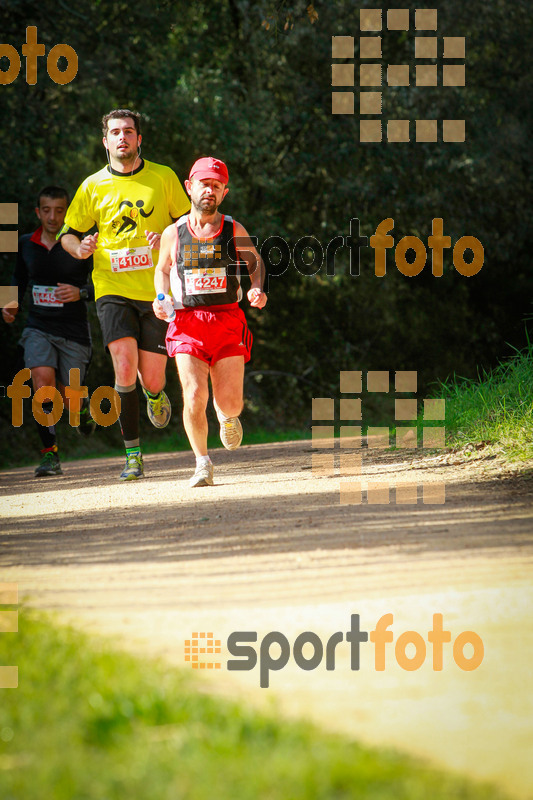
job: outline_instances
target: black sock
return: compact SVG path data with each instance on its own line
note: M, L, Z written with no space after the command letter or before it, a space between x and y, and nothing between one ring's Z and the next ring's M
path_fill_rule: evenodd
M121 410L119 418L123 437L126 443L138 442L139 438L139 400L136 388L136 384L126 387L115 385L115 388L120 398L121 404Z
M42 444L42 449L51 449L56 443L56 439L55 426L44 426L35 421ZM50 414L53 410L53 405L52 401L47 401L42 404L42 409L45 414Z

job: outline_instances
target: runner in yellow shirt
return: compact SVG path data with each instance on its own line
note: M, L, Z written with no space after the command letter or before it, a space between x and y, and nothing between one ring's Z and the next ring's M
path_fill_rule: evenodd
M173 221L189 210L190 203L175 173L168 167L150 162L141 157L140 113L124 109L115 109L102 118L103 143L107 153L108 165L85 180L78 189L68 211L61 233L62 246L75 258L84 259L94 254L93 278L97 310L105 345L111 354L115 375L115 388L121 400L120 422L126 450L126 465L120 476L121 481L144 477L139 437L139 401L136 384L138 375L146 398L149 418L156 427L163 428L168 424L171 413L170 403L164 391L166 356L165 338L167 325L155 317L152 307L154 292L154 269L157 262L161 232ZM86 235L95 225L97 233Z

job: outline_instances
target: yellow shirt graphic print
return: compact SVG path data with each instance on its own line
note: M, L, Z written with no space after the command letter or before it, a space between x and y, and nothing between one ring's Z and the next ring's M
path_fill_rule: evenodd
M97 250L94 254L93 280L96 298L106 295L113 294L137 300L154 300L153 272L158 258L158 250L150 250L145 234L145 230L161 233L166 226L189 209L189 201L174 172L168 167L144 161L143 167L132 175L111 173L107 167L88 177L80 186L68 210L64 225L83 234L96 225L99 233Z

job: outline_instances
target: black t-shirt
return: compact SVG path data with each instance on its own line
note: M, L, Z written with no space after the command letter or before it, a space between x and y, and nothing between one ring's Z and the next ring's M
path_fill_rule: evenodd
M21 308L26 288L30 291L29 313L26 326L84 344L90 344L91 338L85 301L81 300L54 306L51 288L61 282L87 289L89 299L94 299L94 289L88 281L88 276L92 268L92 256L84 260L78 260L66 252L59 241L49 250L41 241L42 227L32 234L20 236L17 260L12 283L18 286L18 301Z

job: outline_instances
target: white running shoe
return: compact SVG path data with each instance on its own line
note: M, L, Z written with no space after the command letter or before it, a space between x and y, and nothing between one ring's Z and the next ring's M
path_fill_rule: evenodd
M243 429L239 418L235 417L222 421L220 427L220 438L225 448L231 450L238 448L241 443L243 436Z
M192 488L206 486L213 486L213 463L209 463L202 466L197 466L194 474L189 481L189 486Z

